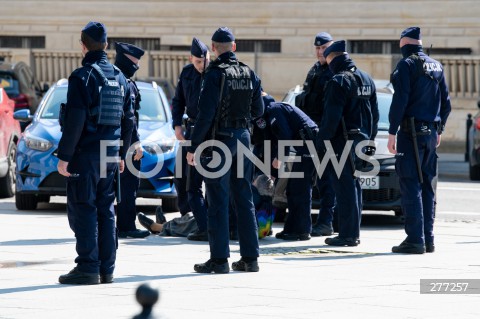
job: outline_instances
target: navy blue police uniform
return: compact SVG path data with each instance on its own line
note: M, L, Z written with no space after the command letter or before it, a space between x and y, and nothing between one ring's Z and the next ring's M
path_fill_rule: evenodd
M426 249L429 253L434 251L434 237L433 230L435 211L435 194L432 182L437 174L437 160L436 147L438 134L441 134L451 111L451 107L448 88L445 81L443 66L438 62L424 53L420 44L406 44L401 47L403 58L397 65L391 77L394 93L389 115L390 126L389 134L397 136L396 170L400 179L400 183L402 210L405 217L405 230L407 237L402 245L393 247L393 252L416 252L421 253ZM420 41L420 27L411 27L402 32L401 38L406 37ZM418 156L423 184L420 179L416 169L417 162L412 130L416 132ZM414 118L412 127L410 119Z
M132 159L131 163L136 171L131 171L127 165L120 177L121 197L121 201L117 205L117 222L118 236L121 238L143 238L149 235L149 231L137 229L135 222L136 216L136 202L137 192L140 184L140 180L138 174L141 168L141 160L133 160L134 154L129 153L126 157ZM125 54L130 55L139 60L144 54L144 50L133 45L126 43L116 42L115 45L116 52L115 65L120 69L127 79L130 90L130 96L134 112L135 118L131 139L131 144L133 145L140 142L138 130L138 112L140 108L140 104L141 98L139 90L132 78L139 67L137 63L133 63Z
M327 81L331 79L333 75L329 68L327 63L322 64L318 60L308 72L306 79L303 85L303 92L296 97L295 105L303 111L318 125L320 124L324 110L324 89ZM330 179L334 177L329 175L332 171L328 170L316 179L316 186L320 201L320 206L319 213L311 234L312 236L331 235L333 231L332 223L335 206L335 194ZM330 34L322 31L315 36L314 45L321 46L334 40Z
M366 140L374 140L377 133L378 113L378 107L374 82L369 75L358 68L345 52L345 41L336 41L324 51L325 58L332 52L342 52L343 54L336 57L328 64L334 74L333 78L328 82L325 91L324 115L319 129L318 140L319 149L325 150L324 141L330 140L337 162L343 153L346 143L342 122L344 122L346 131L357 133L349 135L349 139L353 140L352 149L360 142ZM340 176L334 175L332 182L337 201L337 209L339 220L339 236L332 238L327 238L325 242L329 245L340 246L355 246L359 244L362 203L362 191L359 181L354 175L355 166L348 161L341 169ZM353 161L357 162L356 155L350 150ZM330 161L326 169L334 170Z
M101 282L112 282L115 264L117 243L115 227L114 202L115 196L114 179L118 167L117 163L107 162L105 158L101 158L101 149L102 141L108 141L115 145L106 147L105 155L111 157L119 156L124 159L130 143L134 119L130 96L130 90L124 75L110 63L104 51L88 51L82 61L82 66L70 74L63 126L63 134L60 140L58 150L58 158L68 163L68 172L72 174L67 180L67 210L69 223L76 236L77 266L69 274L60 276L59 283L84 284L98 283L99 274ZM82 31L97 42L106 43L106 31L102 23L90 22ZM119 140L123 140L123 147L118 146Z
M203 178L194 167L187 165L186 157L182 147L180 147L177 156L181 156L181 167L175 167L182 170L181 178L176 172L175 183L179 207L181 214L185 214L189 211L192 211L198 227L197 231L186 237L191 240L208 240L207 227L207 210L202 188ZM183 68L179 77L173 102L172 116L173 118L173 127L182 126L183 117L185 113L189 117L185 122L185 139L189 140L192 135L192 131L195 125L198 113L198 103L203 75L195 68L193 64L189 64ZM191 52L192 56L207 59L207 46L195 37L192 41Z
M279 159L279 153L283 156L288 156L290 147L283 149L279 149L278 140L290 140L303 141L302 145L293 147L297 156L302 160L293 162L291 173L302 173L304 178L295 178L289 177L286 192L288 203L288 216L285 222L284 228L281 232L276 234L276 238L287 240L310 240L311 225L312 227L311 216L312 185L315 174L315 167L311 156L316 156L314 144L318 130L318 128L314 121L307 116L303 111L296 107L285 103L278 102L269 104L266 108L262 119L266 125L266 129L271 132L272 140L273 156ZM311 141L312 150L308 150L306 142ZM262 123L262 121L257 120L256 123Z
M257 257L259 256L258 233L251 189L253 166L249 160L243 161L243 167L238 167L241 174L237 174L237 157L238 147L240 143L248 150L250 146L250 134L248 125L252 118L258 117L263 114L264 107L261 95L261 87L259 78L249 67L238 61L236 56L231 50L219 55L215 61L211 62L205 74L199 101L199 111L192 135L192 144L188 153L195 153L200 144L212 137L226 146L229 154L220 151L220 164L217 168L222 168L227 160L232 160L231 167L224 173L217 177L210 175L205 177L206 190L208 202L208 235L210 247L210 259L205 263L194 265L194 271L208 273L225 273L229 271L227 259L230 255L229 244L229 200L232 195L236 211L241 260L232 264L233 270L250 271L258 271ZM234 36L228 28L224 27L218 29L211 38L214 43L230 43L234 41ZM207 152L203 152L202 167L208 168L208 164L213 164L213 156Z

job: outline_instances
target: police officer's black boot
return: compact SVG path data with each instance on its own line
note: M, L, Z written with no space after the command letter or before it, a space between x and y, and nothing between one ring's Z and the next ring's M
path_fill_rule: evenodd
M312 228L311 236L313 237L324 236L329 236L333 235L334 231L332 225L329 225L317 222Z
M416 254L424 254L426 250L425 245L423 244L408 243L405 239L400 245L392 247L392 252L395 253Z
M59 278L59 283L61 284L80 285L88 285L99 284L100 282L100 275L97 273L88 273L82 272L77 269L77 267L75 267L67 274L61 275Z
M231 270L230 269L227 258L212 258L207 261L207 262L199 264L195 264L194 267L195 272L202 273L227 273Z

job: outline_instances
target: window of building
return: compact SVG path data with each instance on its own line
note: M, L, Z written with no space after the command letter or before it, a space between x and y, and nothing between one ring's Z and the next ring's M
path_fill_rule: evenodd
M347 43L347 50L349 53L366 54L400 54L401 52L399 46L399 40L348 40Z
M115 37L109 37L108 40L108 45L107 49L111 50L115 50L115 42L120 42L129 43L134 45L147 51L154 50L160 50L160 38L143 38Z
M347 51L352 53L369 54L401 54L399 46L399 40L351 40L347 42ZM439 48L427 46L424 46L424 50L426 53L438 55L470 55L473 51L469 48Z
M254 52L277 53L281 53L281 40L270 40L248 39L236 39L236 51L241 52Z
M0 36L0 47L5 48L12 48L33 49L41 49L45 48L45 36Z

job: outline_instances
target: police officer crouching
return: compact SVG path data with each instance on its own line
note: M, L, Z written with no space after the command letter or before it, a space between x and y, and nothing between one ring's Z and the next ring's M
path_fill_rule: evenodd
M81 32L81 44L84 57L81 67L72 72L69 78L66 107L60 121L63 132L58 149L58 172L67 178L67 210L69 223L76 236L77 265L73 270L59 277L60 284L87 284L112 283L115 265L117 242L115 226L114 202L115 198L114 179L117 170L123 171L126 152L130 144L134 120L129 86L123 74L108 61L105 49L107 45L107 35L105 26L98 22L89 22ZM110 158L120 155L121 160L120 164L109 162L100 157L102 141L109 142L105 154ZM124 146L119 147L121 138Z
M403 253L422 254L426 252L431 253L435 251L433 229L435 213L435 193L432 182L437 174L437 156L436 149L440 143L440 139L451 110L449 94L444 75L443 66L423 52L420 31L420 27L410 27L403 31L400 38L400 46L403 57L398 63L391 77L391 81L395 90L389 114L390 125L389 130L388 148L391 153L396 154L396 171L399 177L400 185L402 211L405 218L405 230L407 237L400 245L392 247L392 253Z
M209 164L221 169L228 160L232 159L232 164L225 173L214 171L220 177L209 173L204 176L208 201L208 236L210 247L210 258L207 262L194 265L194 271L201 273L229 273L228 257L230 257L229 244L229 199L233 196L237 219L238 232L241 260L232 263L232 269L237 271L258 272L259 268L257 259L259 255L258 233L251 189L253 166L249 160L243 161L243 167L237 167L237 153L240 142L245 148L250 149L250 133L247 127L251 119L262 115L264 107L261 95L260 81L256 74L246 65L238 61L234 52L236 48L234 35L229 28L223 27L216 30L212 37L212 50L217 57L206 70L199 99L197 120L191 138L192 144L187 154L187 160L190 165L195 165L194 157L198 158L202 155L201 167L206 168ZM212 153L210 147L203 154L194 154L203 142L212 139L229 148L227 154L214 148ZM215 154L220 156L220 165L213 160ZM237 171L241 171L243 175L237 175Z
M330 140L337 163L344 151L349 151L349 158L341 170L340 176L335 174L331 179L337 200L337 208L339 220L339 235L333 238L327 238L324 243L334 246L357 246L360 242L360 226L362 207L362 191L358 178L354 175L357 161L353 151L359 142L369 140L373 141L377 133L377 125L379 117L375 85L370 76L356 67L354 63L346 52L345 41L341 40L335 42L323 52L330 69L334 75L325 88L324 114L319 128L318 141L318 150L325 150L327 146L324 141ZM333 170L332 162L328 163L326 170ZM354 143L350 150L345 148L347 143Z
M255 121L258 127L269 131L272 138L272 157L275 157L272 162L272 166L276 169L280 169L281 161L277 158L288 157L290 146L284 149L280 149L278 145L278 141L303 141L302 145L297 145L293 146L296 152L295 156L300 157L300 161L294 161L291 172L294 174L302 173L303 178L288 177L286 192L288 204L288 216L285 222L284 229L280 232L276 234L276 238L287 240L309 240L312 226L311 215L312 189L313 179L315 175L315 167L311 156L316 156L315 143L318 131L317 125L303 111L296 107L285 103L277 102L273 102L265 106L265 111L263 116ZM307 142L311 142L311 149L308 148Z
M210 54L206 45L198 39L194 37L192 41L191 50L190 63L183 68L178 80L175 95L172 102L173 105L172 110L173 125L177 139L182 142L191 138L192 131L195 125L198 112L198 102L200 93L203 74L210 61ZM197 230L187 235L187 240L200 241L208 241L207 224L207 210L202 188L203 178L194 167L187 165L186 157L181 146L178 151L177 155L181 160L181 167L175 167L175 185L180 212L183 215L191 210L195 219L197 226ZM184 113L189 117L184 121L185 127L185 132L182 131L182 124ZM181 170L182 174L180 178L177 170Z
M143 155L143 151L139 141L138 126L140 103L141 98L139 90L132 78L139 68L139 60L144 54L144 50L133 45L126 43L116 42L115 45L116 52L115 65L120 69L127 79L130 89L131 98L135 116L135 120L131 140L131 144L136 146L134 154L126 154L132 158L131 163L138 173L140 170ZM140 181L138 175L131 171L128 166L120 176L121 181L120 185L121 189L121 200L117 205L117 226L119 238L144 238L150 235L149 230L140 230L136 228L135 220L136 218L136 199Z

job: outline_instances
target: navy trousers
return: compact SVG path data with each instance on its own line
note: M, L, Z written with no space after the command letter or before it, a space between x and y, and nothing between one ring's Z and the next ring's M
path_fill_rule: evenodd
M253 202L251 186L253 165L248 159L244 158L243 165L239 168L243 173L242 177L237 176L237 141L242 144L248 149L250 145L250 134L248 130L240 128L238 129L221 129L227 133L232 133L233 137L227 137L219 140L228 147L230 154L225 155L220 150L221 156L221 163L218 168L222 168L227 156L232 159L232 165L225 173L218 177L205 177L205 181L208 201L208 229L210 250L211 258L230 258L229 241L229 206L230 196L232 196L237 217L238 234L240 249L240 253L242 257L259 257L258 234L258 230L255 215L255 208ZM206 167L213 159L205 156L202 160L202 166Z
M349 159L341 166L339 174L337 174L331 161L327 165L326 170L330 177L334 191L336 195L336 209L338 216L339 237L360 239L360 230L362 207L362 190L359 180L353 176L354 168L350 163ZM345 141L341 138L332 139L332 145L337 155L335 160L338 162L341 155L344 151Z
M435 194L432 183L433 180L437 174L437 156L436 152L437 132L433 129L430 135L417 136L418 151L420 160L423 179L423 183L420 184L416 167L416 163L413 142L411 135L402 131L398 131L397 138L396 171L399 176L400 184L402 210L405 218L405 231L407 235L407 242L419 244L434 242L433 228L435 215Z
M293 162L292 172L302 172L304 177L302 178L289 178L287 185L286 194L288 202L288 213L284 228L284 232L289 234L294 233L299 234L310 233L312 228L311 213L312 191L313 177L315 172L315 168L312 159L309 155L303 156L301 153L296 156L301 156L301 162Z
M325 170L321 177L317 177L316 184L319 194L320 201L320 205L319 214L317 219L316 224L320 224L331 225L333 221L333 216L336 203L335 192L333 188L331 179L332 177L332 170Z
M105 177L101 179L100 162L98 154L77 154L69 164L68 172L78 174L78 177L67 177L67 210L70 227L74 231L76 239L76 249L78 256L75 260L79 271L89 273L112 274L115 266L117 243L115 225L114 202L115 198L114 179L117 168L117 163L107 163Z
M188 196L187 191L187 173L186 166L188 165L186 159L186 151L183 147L179 147L176 156L181 158L181 165L179 168L176 164L175 169L175 176L177 176L177 169L182 171L181 177L174 177L174 181L175 187L177 194L177 199L178 205L181 215L184 215L192 210L189 204Z
M120 231L129 231L136 230L136 226L135 222L136 218L136 199L140 181L138 176L134 175L126 166L124 171L121 175L121 182L120 186L121 190L121 202L117 204L117 229ZM136 170L140 171L141 161L131 161Z

